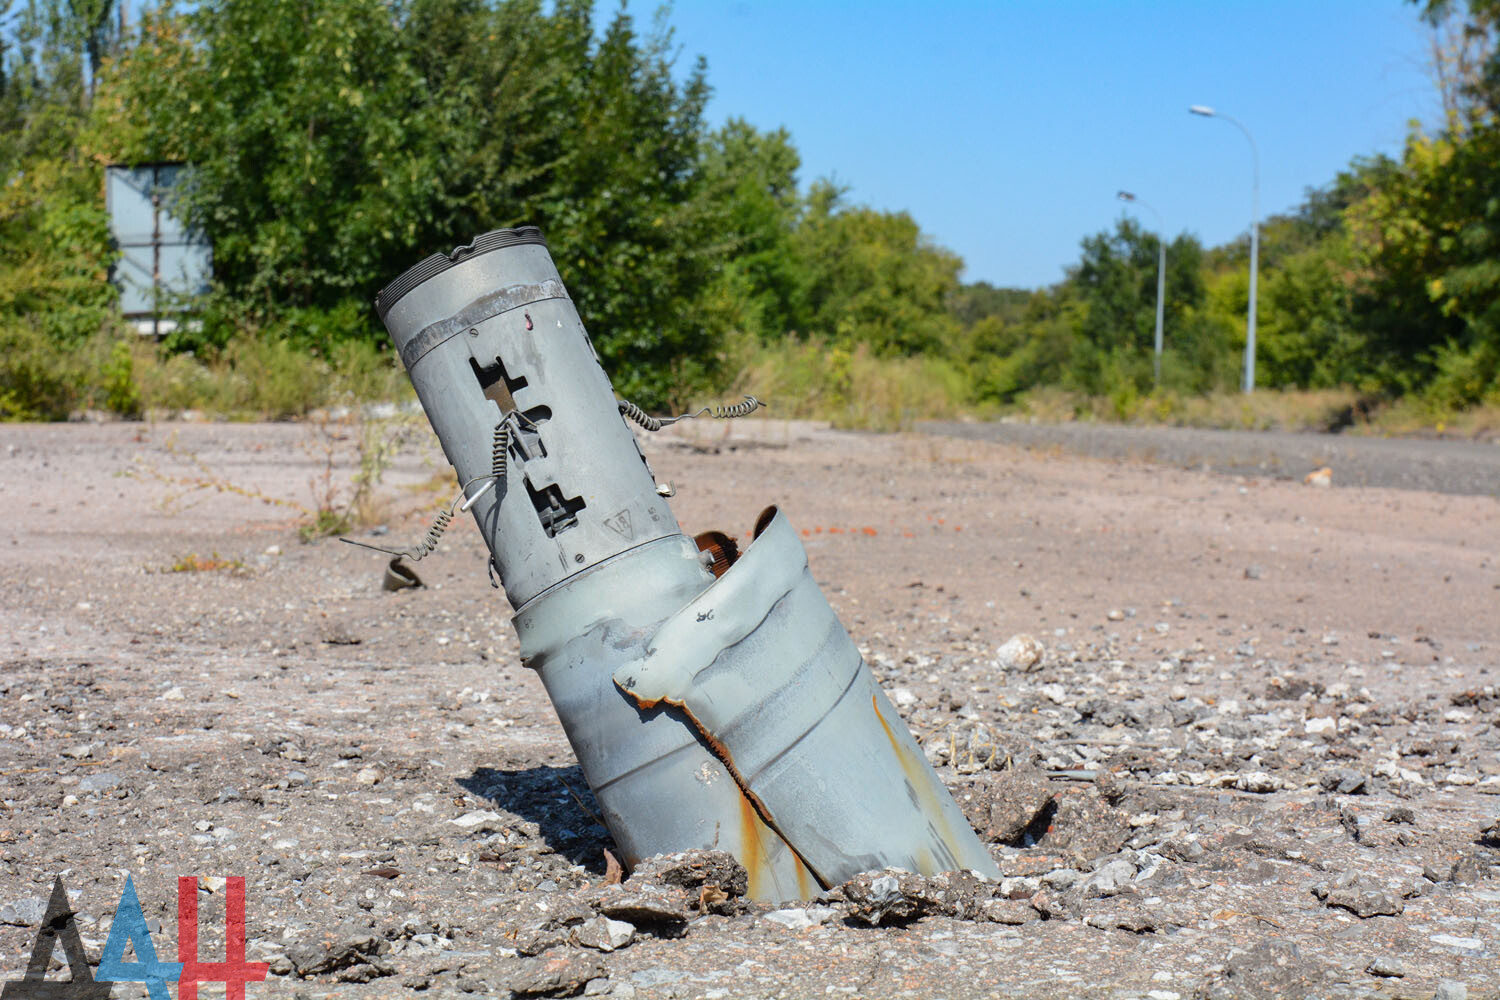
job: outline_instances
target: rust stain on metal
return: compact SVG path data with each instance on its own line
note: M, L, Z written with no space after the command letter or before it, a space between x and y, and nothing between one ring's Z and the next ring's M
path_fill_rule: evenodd
M871 697L872 708L900 764L908 785L922 801L921 806L926 817L934 824L943 843L951 846L958 843L945 820L941 802L933 795L924 766L925 761L919 763L911 758L907 748L902 745L881 711L877 694ZM928 856L927 865L929 871L940 870Z
M795 875L801 899L811 898L814 894L814 887L818 882L799 856L795 856Z
M784 843L793 856L800 886L802 880L801 870L805 869L818 883L821 888L830 888L832 884L817 874L798 850L777 826L768 808L751 790L738 769L730 752L681 701L666 697L655 699L644 698L631 691L616 678L616 685L642 710L654 708L661 704L666 704L681 711L705 743L724 766L741 792L742 810L748 808L754 813L758 826L773 834ZM757 833L754 843L762 859L764 853ZM751 867L748 857L740 860L749 871ZM751 842L747 833L747 852ZM751 895L756 895L752 884Z
M742 854L739 860L748 873L748 891L752 898L764 898L766 891L765 881L768 874L766 863L767 853L762 837L763 825L757 812L747 797L742 795L740 813L740 833Z

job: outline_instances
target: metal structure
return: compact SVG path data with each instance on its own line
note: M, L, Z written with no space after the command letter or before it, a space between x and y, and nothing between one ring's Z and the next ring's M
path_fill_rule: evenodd
M169 193L182 177L183 164L113 165L106 168L106 203L111 233L122 255L111 277L120 289L122 313L140 332L161 335L177 328L178 302L207 291L211 270L211 249L207 241L189 231L168 207Z
M1215 117L1230 122L1244 134L1250 145L1252 156L1252 214L1247 325L1247 338L1244 357L1243 390L1246 394L1253 393L1255 384L1257 313L1258 232L1259 164L1258 148L1249 130L1240 122L1231 116L1207 106L1194 105L1189 108L1190 113L1205 117Z
M1153 369L1153 385L1160 385L1163 345L1164 309L1164 291L1166 260L1165 233L1160 215L1155 209L1132 193L1122 190L1117 192L1117 198L1125 202L1137 204L1150 212L1157 221L1158 237L1158 268L1155 319Z
M728 850L747 867L752 897L767 900L805 898L863 871L892 865L923 873L969 868L993 877L999 872L876 682L811 576L800 540L784 515L769 507L743 555L724 533L685 536L663 498L624 415L649 428L654 419L617 400L538 230L528 227L487 233L448 254L433 255L399 276L375 301L464 492L462 508L472 510L512 606L524 665L539 672L610 830L629 864L659 853L708 848ZM713 414L733 417L754 406L752 401Z

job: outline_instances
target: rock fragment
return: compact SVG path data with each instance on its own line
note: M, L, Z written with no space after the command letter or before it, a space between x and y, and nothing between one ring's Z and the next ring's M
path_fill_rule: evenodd
M1041 642L1029 634L1021 633L1011 637L997 649L997 660L1004 669L1014 671L1029 672L1039 668L1045 653L1045 648Z
M1323 790L1338 794L1362 794L1366 792L1366 776L1351 768L1341 767L1324 773L1320 776L1319 783Z
M1311 893L1331 907L1342 908L1364 919L1379 915L1398 915L1404 912L1404 903L1399 895L1373 883L1351 871L1345 871L1332 884L1314 886Z
M606 972L600 958L590 953L574 950L563 950L544 956L526 959L507 979L506 985L513 995L521 997L554 996L569 996L577 994L592 980L600 977Z
M925 881L921 876L894 869L888 869L882 872L861 873L841 886L852 919L877 927L883 923L904 923L918 918L926 912L924 893Z
M792 930L800 930L823 924L838 913L834 908L826 906L813 906L804 908L791 908L775 910L763 915L762 919L782 926Z
M611 952L627 946L635 939L635 926L629 922L612 919L601 915L590 920L578 927L574 933L574 939L579 945L605 952Z
M964 786L956 797L968 820L985 841L1021 846L1029 830L1034 841L1044 834L1055 809L1052 787L1043 774L1033 767L997 773L971 782Z
M628 884L643 882L684 890L696 899L696 910L728 915L739 912L744 908L743 897L748 889L748 872L731 854L722 851L694 850L671 855L663 855L643 860L635 869Z
M377 978L392 975L393 969L379 958L389 950L389 942L367 929L346 925L321 942L298 942L287 948L286 956L299 978L328 977L340 982L369 982Z
M1390 956L1379 956L1368 965L1365 971L1372 976L1387 978L1401 978L1405 976L1405 966L1400 960Z
M0 924L25 927L34 927L40 924L46 909L46 900L39 898L27 898L0 904Z

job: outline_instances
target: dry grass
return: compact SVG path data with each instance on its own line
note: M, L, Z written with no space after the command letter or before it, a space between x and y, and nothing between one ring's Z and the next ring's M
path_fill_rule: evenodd
M1157 394L1139 397L1122 410L1119 400L1085 396L1052 387L1027 392L1018 407L1019 415L1044 423L1070 422L1076 420L1223 429L1309 431L1340 429L1358 419L1360 396L1352 390L1261 390L1247 396L1242 393L1221 393L1200 397Z
M731 369L741 373L727 388L727 396L751 394L770 403L777 418L828 420L838 428L886 431L908 429L916 420L952 418L966 413L967 376L947 360L921 357L903 358L878 358L862 345L852 349L831 345L820 339L802 340L790 337L774 345L739 343L731 351Z

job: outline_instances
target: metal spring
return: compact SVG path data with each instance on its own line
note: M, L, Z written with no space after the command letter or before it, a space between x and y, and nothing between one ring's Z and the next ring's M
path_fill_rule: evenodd
M459 510L467 511L490 488L503 489L508 469L509 450L514 439L515 425L523 422L534 430L538 426L522 413L513 410L505 414L495 428L492 440L492 463L490 475L478 477L463 484L459 495L445 508L439 510L423 538L414 546L402 551L398 551L347 538L340 539L347 543L397 556L404 556L414 561L419 561L436 550L437 545ZM485 486L471 496L467 494L470 485L488 480ZM493 584L494 569L492 564L491 572Z
M743 402L727 406L714 406L711 413L715 418L724 419L743 417L766 405L756 397L746 394Z
M454 517L451 507L439 511L423 539L405 553L412 561L418 561L435 550L439 541Z
M508 465L508 455L512 437L512 427L508 417L502 420L495 428L492 443L492 477L498 483L505 483Z
M659 431L664 424L663 420L648 415L637 405L627 400L618 400L618 406L621 414L651 432Z
M637 405L627 400L617 400L618 408L621 415L635 422L648 431L657 432L664 426L686 419L690 419L709 414L718 419L731 419L745 416L762 407L769 407L766 403L751 395L746 394L743 402L727 406L717 405L704 407L698 411L667 418L659 418L648 415Z

